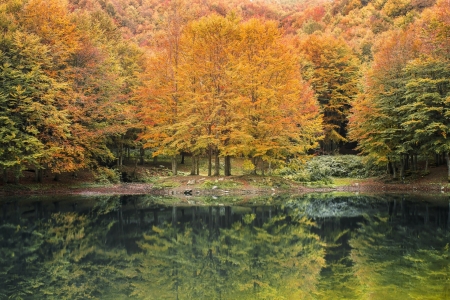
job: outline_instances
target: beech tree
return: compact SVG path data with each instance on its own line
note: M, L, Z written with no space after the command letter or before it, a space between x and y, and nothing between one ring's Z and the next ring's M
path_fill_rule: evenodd
M308 150L315 147L322 127L318 106L309 85L303 81L299 69L295 49L291 40L283 37L275 22L262 22L256 19L251 19L243 24L240 33L239 50L234 67L233 85L241 96L240 106L244 116L244 133L250 137L250 142L246 144L243 154L248 155L252 158L256 168L258 161L276 162L290 156L304 153Z
M212 175L212 158L215 154L215 166L214 175L219 175L219 157L225 157L225 175L231 175L230 157L243 156L251 158L256 166L259 161L272 162L283 160L289 156L301 154L316 146L321 130L321 119L318 105L309 86L302 80L293 45L289 39L284 39L275 22L265 22L255 19L242 23L233 15L223 17L212 15L190 23L183 31L177 57L180 61L173 61L168 51L154 57L154 67L148 88L141 90L140 94L148 97L148 109L143 108L144 119L148 124L146 131L141 137L147 140L147 146L158 146L158 153L175 154L185 150L194 154L206 153L208 157L208 175Z
M347 117L353 101L358 93L358 59L349 46L342 40L328 34L318 34L317 33L309 36L301 42L300 50L305 60L303 63L303 70L306 78L310 83L316 94L323 113L325 136L322 149L328 152L336 150L341 142L346 142L347 122Z

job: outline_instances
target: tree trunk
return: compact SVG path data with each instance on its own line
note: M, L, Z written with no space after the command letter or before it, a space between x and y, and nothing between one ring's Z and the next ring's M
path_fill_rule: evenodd
M256 175L257 173L256 168L257 170L257 158L253 157L251 160L253 164L254 168L251 172L252 175Z
M185 164L185 152L181 152L181 160L180 164Z
M427 157L425 164L425 170L423 171L428 172L428 168L429 160Z
M447 163L448 175L448 180L450 183L450 157L448 151L445 155Z
M417 161L419 161L417 159L418 155L416 154L414 154L413 158L414 156L414 171L417 171L418 169Z
M15 168L14 176L15 174L14 183L15 184L19 184L20 172L20 167L18 164Z
M396 170L396 166L395 161L393 161L391 162L393 178L396 178L397 177Z
M225 171L224 169L225 176L231 176L231 157L229 156L225 156Z
M38 173L38 177L37 181L40 183L44 182L43 181L44 170L42 169L38 169L37 175Z
M200 156L197 156L196 159L196 175L199 175L199 168L200 160Z
M140 165L144 165L144 162L145 150L142 146L140 149Z
M212 148L213 147L209 146L208 153L208 176L211 176L212 174Z
M176 155L172 157L172 174L173 176L177 175L177 166Z
M402 154L401 156L400 163L400 179L403 183L404 180L405 170L405 158Z
M7 184L7 169L5 168L3 168L3 179L2 177L3 181L3 184Z
M215 157L215 167L214 176L219 176L220 174L220 161L219 154L218 150L216 150Z
M191 171L190 175L196 175L196 158L193 154L191 157Z

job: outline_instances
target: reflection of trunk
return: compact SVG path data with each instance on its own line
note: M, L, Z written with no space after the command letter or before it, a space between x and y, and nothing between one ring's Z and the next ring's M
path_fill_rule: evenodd
M401 214L403 221L405 218L405 205L404 201L405 201L404 197L402 197L401 204Z
M225 208L225 224L226 228L229 228L232 224L232 219L231 208L232 207L228 206L226 207Z
M154 221L154 225L157 226L158 224L158 211L155 209L153 212Z
M424 219L424 223L427 224L428 224L429 220L429 207L427 203L426 208L426 214Z
M220 207L216 207L216 215L215 226L216 230L219 230L220 226Z
M210 205L208 213L209 220L208 221L210 235L212 232L213 223L212 218L212 208Z
M394 203L392 212L392 216L395 217L397 213L396 210L396 203L397 205L396 200L394 200Z
M225 176L231 176L231 157L229 156L225 156L225 168L224 172Z
M219 176L220 174L220 161L219 154L218 150L216 150L215 157L215 169L214 176Z
M172 156L172 175L175 175L173 176L177 175L177 166L176 155Z
M121 205L118 211L118 215L120 231L122 235L123 238L123 232L124 234L123 227L124 229L123 213L122 207Z
M450 200L449 203L449 207L448 216L447 223L447 227L450 228Z
M176 206L173 206L172 211L172 224L175 228L177 221L177 215Z

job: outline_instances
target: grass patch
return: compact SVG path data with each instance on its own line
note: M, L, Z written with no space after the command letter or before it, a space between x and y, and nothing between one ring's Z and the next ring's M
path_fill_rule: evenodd
M163 181L155 182L152 187L154 189L160 189L175 188L180 186L181 184L181 183L169 180L167 181Z
M94 183L84 182L77 184L68 186L69 189L79 189L90 188L94 188L109 187L113 185L114 184L108 183Z
M240 187L241 185L242 187L242 183L231 180L221 180L218 179L214 180L205 180L200 186L200 188L207 189L211 189L215 187L215 188L220 189L235 189Z

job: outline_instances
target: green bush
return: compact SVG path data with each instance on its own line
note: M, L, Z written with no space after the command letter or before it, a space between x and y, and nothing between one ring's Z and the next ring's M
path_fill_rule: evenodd
M96 182L104 184L117 183L119 183L121 174L118 170L111 169L104 167L99 167L94 173L94 177Z
M283 168L277 171L277 173L285 178L300 182L322 182L327 183L331 182L331 177L339 177L364 178L380 174L383 171L378 167L363 157L354 155L338 155L336 156L316 156L306 162L296 159L293 160Z

